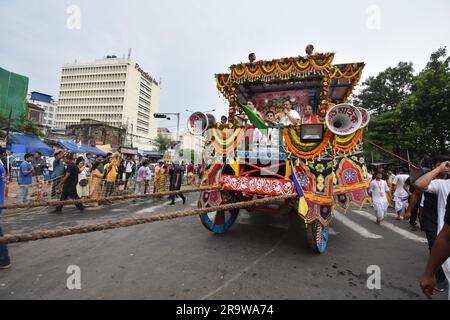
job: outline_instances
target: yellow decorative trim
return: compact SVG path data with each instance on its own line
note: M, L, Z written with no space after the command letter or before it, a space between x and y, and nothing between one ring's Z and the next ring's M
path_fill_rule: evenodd
M333 188L333 193L336 194L346 193L350 191L363 188L367 188L369 186L369 182L367 181L365 182L349 186L346 186L337 188Z

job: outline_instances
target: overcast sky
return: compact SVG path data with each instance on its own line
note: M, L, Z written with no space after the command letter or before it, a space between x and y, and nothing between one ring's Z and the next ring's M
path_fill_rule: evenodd
M335 63L362 62L367 63L363 79L401 61L413 61L416 72L424 67L431 53L441 46L450 47L450 0L418 1L365 1L233 0L178 0L174 1L134 0L121 1L117 0L0 0L0 67L30 77L29 91L40 91L57 97L62 63L91 61L109 55L124 56L132 47L132 59L157 79L162 78L161 109L165 112L183 112L183 127L187 117L186 109L205 110L216 107L216 117L226 113L227 105L218 95L213 74L226 72L231 64L247 61L248 52L256 52L258 60L303 55L306 44L313 43L319 52L332 51L336 53ZM72 4L80 9L80 29L72 29L77 25L73 14L66 13ZM159 123L173 130L177 123L168 121Z

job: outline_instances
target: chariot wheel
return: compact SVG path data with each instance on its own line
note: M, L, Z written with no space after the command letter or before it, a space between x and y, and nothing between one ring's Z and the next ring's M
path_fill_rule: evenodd
M235 222L237 218L239 213L239 209L231 209L233 210L221 211L215 211L205 214L201 214L200 217L202 224L210 231L216 234L222 234L229 230Z
M316 221L312 223L307 225L306 229L306 233L307 241L308 245L314 252L322 254L326 251L329 236L330 226L329 224L324 228L320 222Z

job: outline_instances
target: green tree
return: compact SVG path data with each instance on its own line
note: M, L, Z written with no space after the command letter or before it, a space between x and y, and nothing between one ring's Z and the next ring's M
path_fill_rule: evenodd
M187 161L195 161L195 151L192 149L184 149L179 151L179 156L183 158Z
M0 113L0 130L6 130L8 128L9 124L8 118L4 115L5 114Z
M400 62L396 67L392 68L391 67L380 73L375 77L372 76L362 83L362 88L359 94L352 99L353 104L359 107L363 107L377 113L394 110L398 104L409 96L414 78L414 72L412 63Z
M418 75L413 83L412 90L412 94L405 100L401 102L399 106L402 116L402 126L405 138L404 146L414 150L415 154L420 157L425 155L442 154L450 153L450 71L449 67L450 61L450 57L447 57L447 51L444 46L432 54L430 60L424 69Z
M28 120L26 115L25 114L21 116L20 120L13 123L12 126L11 131L19 132L28 135L32 135L41 137L45 137L41 129L32 121Z
M0 138L5 138L6 134L7 130L8 132L9 123L8 119L4 114L0 113Z
M170 136L161 134L159 133L156 138L152 140L153 144L157 147L159 153L165 153L170 147L174 145L175 142L173 140Z
M444 154L450 152L450 128L448 124L450 117L450 80L449 65L450 59L447 55L446 48L441 48L432 54L427 65L417 76L413 76L413 68L411 63L400 62L395 68L389 68L375 77L371 77L363 83L363 89L351 100L355 105L367 108L372 111L371 120L367 130L366 138L380 145L384 148L406 158L407 150L414 159L421 159L424 155ZM366 152L375 153L375 159L386 158L386 154L366 144L365 148Z

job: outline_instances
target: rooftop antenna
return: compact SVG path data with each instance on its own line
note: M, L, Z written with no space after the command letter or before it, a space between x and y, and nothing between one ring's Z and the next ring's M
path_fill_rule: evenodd
M132 48L129 48L128 53L128 60L132 59L131 58Z

